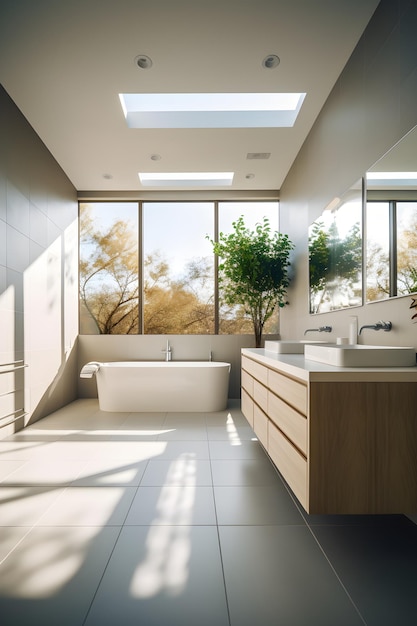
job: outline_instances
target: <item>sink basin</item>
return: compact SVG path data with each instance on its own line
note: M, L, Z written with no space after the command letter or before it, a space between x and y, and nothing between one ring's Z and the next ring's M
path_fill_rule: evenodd
M324 342L317 341L299 340L301 341L293 340L280 340L276 341L265 341L265 350L277 354L304 354L304 348L306 344L313 344L326 343Z
M339 344L316 345L310 344L305 346L305 358L311 360L320 362L329 365L341 367L410 367L416 365L416 349L411 347L376 346L360 345L337 345Z

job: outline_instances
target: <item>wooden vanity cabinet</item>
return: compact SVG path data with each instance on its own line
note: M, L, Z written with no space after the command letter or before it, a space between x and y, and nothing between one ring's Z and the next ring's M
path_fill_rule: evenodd
M342 376L326 382L315 380L300 370L300 378L280 370L278 361L272 366L269 359L262 363L262 358L242 354L242 410L271 459L307 513L332 514L415 513L417 509L417 382L344 380Z

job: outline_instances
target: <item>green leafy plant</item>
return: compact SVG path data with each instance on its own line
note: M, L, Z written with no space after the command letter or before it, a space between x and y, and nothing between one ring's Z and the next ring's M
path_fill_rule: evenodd
M285 295L290 282L288 277L289 257L290 253L294 246L287 235L277 232L272 233L268 219L264 218L263 223L256 225L255 230L251 231L245 226L243 216L240 216L237 221L233 223L233 232L227 235L220 233L218 242L210 240L213 246L213 251L221 260L219 264L219 278L220 296L223 302L228 305L241 305L246 313L252 320L255 337L256 347L261 347L263 329L266 321L271 317L277 306L282 307L286 304Z

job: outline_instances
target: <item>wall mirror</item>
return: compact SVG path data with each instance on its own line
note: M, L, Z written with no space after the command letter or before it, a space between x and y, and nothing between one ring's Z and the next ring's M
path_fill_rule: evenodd
M321 215L309 228L309 277L310 281L309 300L309 312L313 314L321 313L362 305L362 234L363 212L363 182L361 178L340 198L335 198L326 208Z
M392 297L409 295L417 292L417 126L399 142L366 173L366 302L373 302Z

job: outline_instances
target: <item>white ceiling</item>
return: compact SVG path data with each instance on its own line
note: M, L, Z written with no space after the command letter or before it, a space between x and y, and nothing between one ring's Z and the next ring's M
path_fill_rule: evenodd
M378 0L70 0L2 0L0 7L0 81L78 190L141 191L138 172L162 172L235 171L233 190L278 190L331 90L378 4ZM293 128L229 129L128 129L119 102L118 93L211 92L276 92L307 92L298 120ZM133 61L138 54L147 55L154 61L151 70L140 70ZM262 60L268 54L277 54L282 62L271 71L261 67ZM271 153L269 160L246 160L249 152ZM159 161L151 160L153 153L162 156Z

